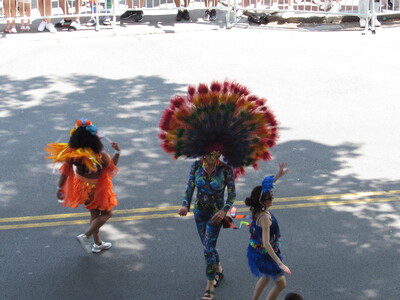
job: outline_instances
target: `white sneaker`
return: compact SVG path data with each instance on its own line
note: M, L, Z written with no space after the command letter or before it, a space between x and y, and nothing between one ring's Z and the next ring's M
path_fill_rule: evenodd
M47 23L47 21L42 20L37 29L39 32L43 32L46 27Z
M360 18L360 19L359 23L361 28L365 28L366 26L366 19L364 18Z
M52 33L56 33L57 31L55 27L52 23L46 23L46 26L45 26L48 31Z
M81 234L76 237L81 246L86 253L90 253L91 251L91 244L89 240L86 236L85 234Z
M80 22L75 20L69 25L68 30L69 31L75 31L77 30L79 25L80 25Z
M375 17L374 22L375 20L375 25L376 27L380 27L381 25L380 21Z
M107 16L107 18L106 16L103 20L103 25L111 25L111 18Z
M87 27L91 27L96 25L96 23L97 23L95 18L91 18L86 24Z
M98 244L94 243L91 250L93 253L98 253L102 251L103 250L107 250L111 248L112 247L112 243L108 242L104 242L102 241L100 245L96 245Z

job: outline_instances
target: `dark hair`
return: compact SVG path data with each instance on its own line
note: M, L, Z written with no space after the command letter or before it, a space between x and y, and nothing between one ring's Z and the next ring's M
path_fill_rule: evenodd
M291 292L292 293L288 293L285 297L284 300L303 300L303 297L299 294Z
M87 131L85 127L80 127L76 129L76 130L71 136L69 142L69 147L74 148L89 148L98 154L101 153L104 147L100 139L97 135L94 135Z
M261 186L257 186L253 188L253 189L250 196L245 199L245 204L250 207L251 212L252 210L252 216L254 220L255 216L258 212L264 211L265 209L262 203L267 200L272 200L272 195L270 191L264 194L264 192L261 197L260 199L260 196L262 192L262 188Z

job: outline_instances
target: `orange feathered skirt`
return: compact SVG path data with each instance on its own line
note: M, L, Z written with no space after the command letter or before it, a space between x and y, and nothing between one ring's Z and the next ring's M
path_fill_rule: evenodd
M111 211L114 206L119 205L115 194L113 191L112 177L119 171L111 159L109 165L100 172L99 178L93 179L86 178L75 173L72 165L65 163L60 167L60 173L68 177L62 188L64 196L63 206L75 208L82 204L89 210L97 209L103 211Z

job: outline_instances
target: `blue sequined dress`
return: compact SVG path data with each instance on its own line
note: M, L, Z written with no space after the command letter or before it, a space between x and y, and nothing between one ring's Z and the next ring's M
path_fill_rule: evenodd
M257 225L255 220L253 220L250 227L250 241L248 246L247 253L248 263L251 271L254 275L258 277L265 276L270 276L274 279L278 276L284 273L268 253L266 249L262 247L262 228L258 225ZM279 226L276 218L270 213L272 222L270 226L270 243L276 255L282 260L282 257L280 253L280 237Z

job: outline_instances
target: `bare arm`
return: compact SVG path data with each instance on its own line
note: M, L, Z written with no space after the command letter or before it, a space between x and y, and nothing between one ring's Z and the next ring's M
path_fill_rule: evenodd
M116 150L116 151L113 156L112 159L115 165L117 165L119 161L120 153L120 148L118 144L119 143L113 142L112 141L111 146L112 148Z
M287 164L287 163L282 162L280 163L279 164L279 169L277 173L274 177L274 182L275 182L280 178L288 173Z
M58 185L56 193L56 198L62 200L63 200L64 197L62 193L62 188L67 178L67 176L62 174L61 173L58 183Z
M191 165L190 173L189 171L189 177L183 201L182 207L178 210L178 214L181 216L186 216L189 210L193 195L195 188L195 174L197 167L198 169L198 164L199 163L195 162Z
M282 262L276 254L273 249L269 241L270 237L270 227L272 222L271 221L269 215L268 216L266 212L265 214L260 216L259 218L261 218L260 221L262 229L262 236L263 246L267 251L267 252L271 257L278 265L282 270L290 275L291 273L290 269L282 263Z

